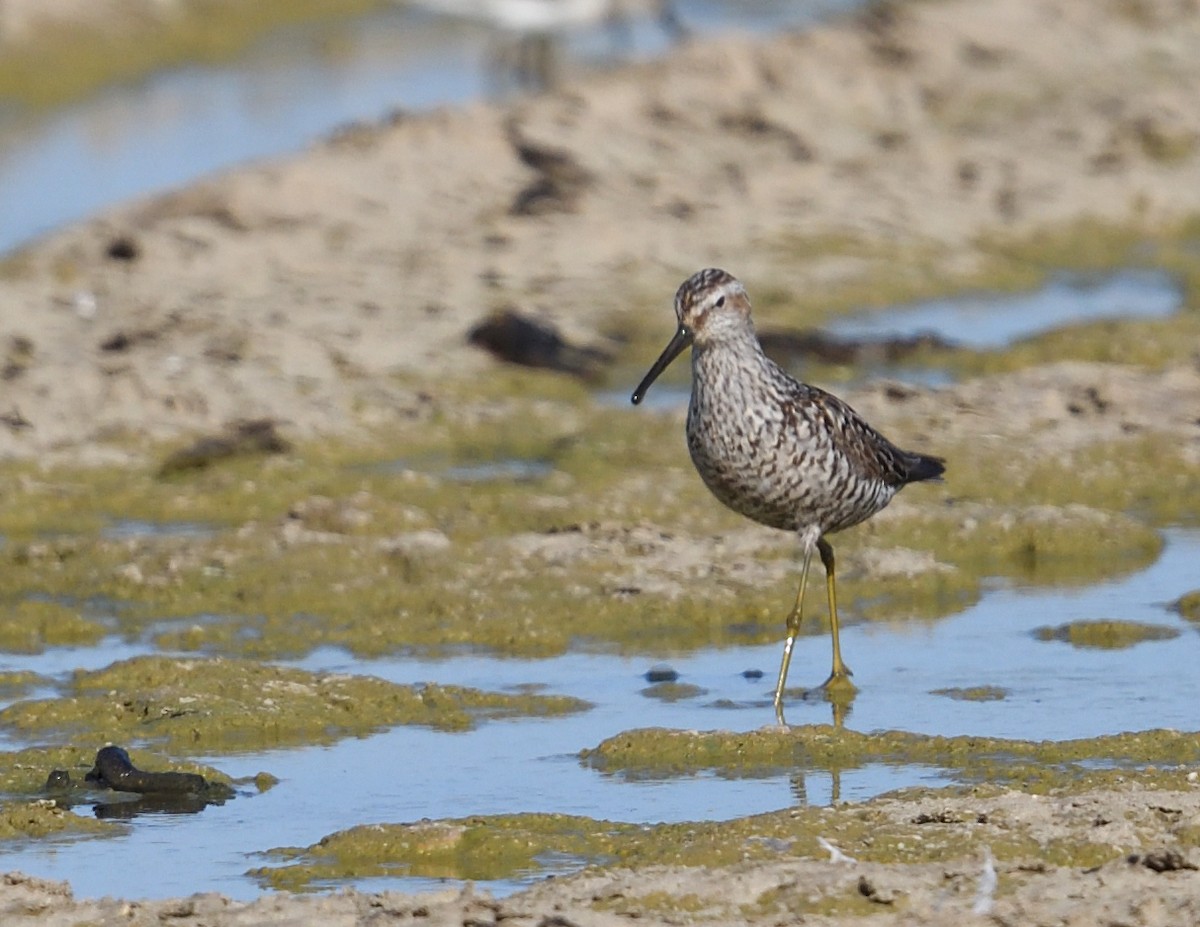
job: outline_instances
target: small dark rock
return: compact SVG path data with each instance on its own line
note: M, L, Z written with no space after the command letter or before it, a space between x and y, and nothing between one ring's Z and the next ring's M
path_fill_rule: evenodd
M68 790L73 785L69 771L56 769L50 772L45 783L45 789L48 791L57 791Z
M1127 859L1130 864L1139 864L1157 873L1187 870L1196 870L1200 868L1185 857L1178 849L1157 849L1144 854L1132 854Z
M468 342L489 352L499 359L523 366L554 370L587 379L594 378L610 358L607 353L597 348L572 345L562 338L555 327L545 322L523 315L513 308L507 308L493 314L472 328L468 334Z
M859 879L857 887L859 894L871 902L882 905L893 905L897 899L897 892L892 889L879 887L864 874Z
M743 671L741 675L748 680L759 680L763 678L764 674L761 669L751 668Z
M661 663L653 666L644 674L644 678L651 683L674 682L679 678L679 673L672 667L669 664Z
M0 423L11 431L16 432L33 427L32 423L15 406L9 411L4 413L0 413Z
M108 352L120 352L129 348L132 343L131 337L123 331L119 331L102 340L100 344L101 350Z
M1102 397L1096 387L1088 386L1079 397L1069 402L1067 408L1072 415L1097 414L1104 414L1110 406L1110 402Z
M150 329L143 329L131 331L119 330L101 340L99 347L102 351L110 353L120 353L128 350L139 344L149 343L157 340L159 333Z
M204 777L194 773L166 772L145 772L134 767L126 751L120 747L111 745L98 750L93 768L85 777L85 781L120 791L148 794L197 794L205 792L209 786Z
M0 380L9 381L16 379L26 372L34 359L34 344L31 339L23 335L13 335L8 340L8 345L3 358L0 362Z
M961 815L948 809L944 809L933 813L923 812L912 818L912 823L917 825L934 824L954 824L961 823L966 819Z
M112 239L108 244L105 250L105 254L110 259L129 262L136 260L140 255L140 248L135 239L126 235L121 235Z
M240 456L275 454L286 453L290 448L290 444L278 434L276 421L270 419L239 420L229 424L224 434L199 438L191 445L173 453L164 461L159 470L159 477L167 476L184 471L203 469L218 461Z
M674 198L663 207L665 212L673 218L683 221L689 220L694 216L696 211L694 206L685 200L677 198Z

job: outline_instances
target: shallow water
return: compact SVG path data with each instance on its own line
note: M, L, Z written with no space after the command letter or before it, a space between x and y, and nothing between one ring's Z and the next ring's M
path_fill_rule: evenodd
M1113 319L1170 317L1182 307L1183 291L1177 281L1164 271L1128 269L1100 274L1059 274L1037 289L1018 294L970 293L848 315L834 320L825 328L832 335L850 339L911 337L929 332L962 347L984 350L1004 348L1018 341L1069 325Z
M495 90L494 72L488 65L500 36L483 24L437 16L421 9L400 5L372 14L284 29L255 45L240 58L220 66L177 68L152 74L142 80L105 89L83 102L44 113L0 112L0 254L42 233L117 203L180 185L235 164L291 152L349 122L379 119L396 110L421 110L485 97ZM679 16L689 27L703 34L732 29L765 31L806 25L857 5L857 0L678 0ZM634 19L624 36L615 36L601 25L572 34L562 54L568 64L601 65L663 53L671 41L655 23L644 17Z
M390 473L421 472L431 473L442 479L456 483L510 482L515 483L533 482L548 476L553 470L553 466L549 461L537 459L509 458L472 463L451 465L443 456L429 458L400 458L386 463L370 465L365 469Z
M127 540L141 538L200 538L210 536L216 532L215 526L183 521L159 522L136 519L114 519L101 530L101 536L113 540Z
M283 780L264 795L247 795L195 815L144 815L122 837L4 847L0 867L71 881L77 895L167 896L215 889L245 899L259 892L244 871L265 861L256 853L279 845L305 845L353 824L521 811L558 812L633 822L726 819L806 803L864 799L901 786L944 784L944 772L924 766L882 764L842 772L835 780L828 771L797 769L785 775L725 779L711 774L633 782L579 765L577 751L632 727L751 730L774 722L769 699L779 656L779 644L679 654L651 653L633 657L581 652L537 661L470 656L438 661L403 659L359 661L338 650L320 650L297 664L308 668L373 674L399 682L432 681L500 690L532 684L592 701L594 709L572 717L489 722L466 734L403 727L326 747L202 759L238 778L266 770ZM903 729L928 734L1064 739L1162 727L1194 730L1200 695L1200 635L1168 605L1200 583L1200 530L1168 530L1163 555L1145 570L1082 589L1038 589L995 583L963 613L926 625L849 624L843 645L860 689L846 726L859 730ZM1178 628L1180 637L1119 650L1084 649L1035 639L1032 631L1043 625L1098 618L1117 618ZM146 651L141 647L112 641L96 649L55 651L33 658L4 656L0 669L31 668L51 676ZM645 671L664 661L705 694L671 703L645 695ZM818 682L827 671L828 638L804 637L792 667L792 685ZM993 701L962 701L931 693L939 688L998 686L1007 696ZM830 707L824 703L796 701L787 708L792 724L829 723ZM441 883L430 879L363 880L362 887L425 889ZM487 886L501 893L520 887L518 879ZM762 679L746 679L746 669L762 670ZM149 887L144 874L151 867L157 875ZM110 866L115 852L124 865Z

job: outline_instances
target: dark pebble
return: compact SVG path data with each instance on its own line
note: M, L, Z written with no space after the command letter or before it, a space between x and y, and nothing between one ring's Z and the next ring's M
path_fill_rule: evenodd
M679 673L667 664L663 663L654 665L644 674L644 678L651 683L674 682L679 678Z

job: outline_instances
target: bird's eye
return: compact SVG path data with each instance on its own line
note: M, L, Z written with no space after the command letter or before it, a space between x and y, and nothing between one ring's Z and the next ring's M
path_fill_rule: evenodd
M722 295L715 301L715 307L720 308L724 306L726 301L726 296Z

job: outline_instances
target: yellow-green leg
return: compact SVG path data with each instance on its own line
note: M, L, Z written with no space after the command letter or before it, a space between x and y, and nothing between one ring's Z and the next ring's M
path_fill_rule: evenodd
M815 544L826 573L826 581L830 618L833 653L831 674L821 687L831 699L852 697L856 689L850 679L852 672L842 659L840 645L839 623L836 602L836 570L834 553L831 545L820 537ZM812 555L812 546L806 546L802 565L800 582L794 606L787 618L787 632L778 679L774 695L774 705L777 722L781 725L785 724L782 707L783 695L794 646L802 622L803 602Z
M817 547L825 570L832 639L832 667L831 674L822 687L828 692L835 689L853 692L855 688L849 680L852 672L842 659L840 646L839 623L836 601L836 579L835 558L832 546L823 538L817 540Z
M785 724L782 708L783 694L794 645L801 626L803 601L812 554L812 547L806 545L804 555L799 586L794 606L787 618L787 632L777 684L774 695L774 706L777 721L781 726Z

